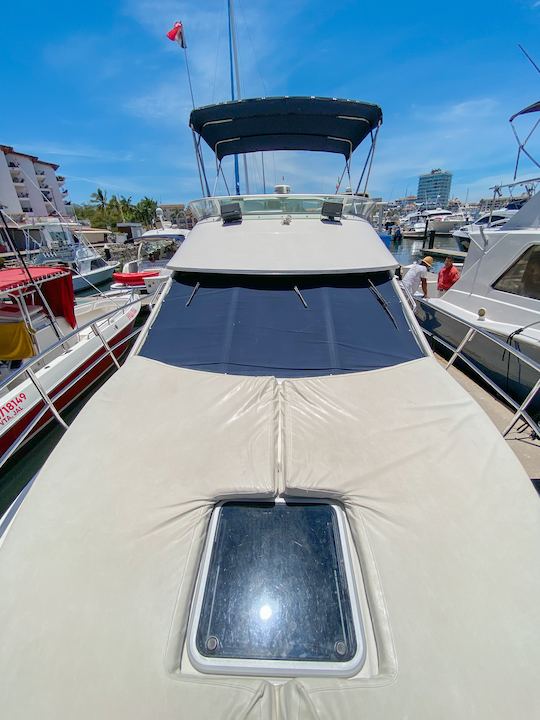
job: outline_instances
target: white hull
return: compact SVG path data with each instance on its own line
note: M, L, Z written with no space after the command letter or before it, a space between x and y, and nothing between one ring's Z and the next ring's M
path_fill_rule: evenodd
M0 398L0 455L2 455L30 421L30 417L43 405L41 396L31 380L19 377L5 387ZM69 352L65 352L49 360L45 357L46 364L34 372L45 393L52 393L71 381L73 374L82 369L95 355L103 353L103 344L91 329L86 329L69 341ZM114 344L115 339L128 334L140 310L140 304L135 304L128 307L120 307L116 313L98 323L98 327L104 339L110 344ZM114 308L114 303L101 301L102 309L93 302L77 307L77 317L79 324L83 325L92 319L86 315L91 311L96 318ZM88 384L97 379L88 368ZM31 432L27 439L33 436L36 432ZM18 427L18 432L13 431L14 427Z
M110 280L118 264L114 264L104 267L95 269L81 275L73 275L73 283L74 291L77 292L88 290L91 286L88 284L97 285L102 284Z
M440 234L451 234L454 230L463 225L463 218L453 220L430 220L428 224L428 229Z

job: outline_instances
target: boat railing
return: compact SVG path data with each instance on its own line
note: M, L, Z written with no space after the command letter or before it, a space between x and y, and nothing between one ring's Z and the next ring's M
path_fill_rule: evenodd
M232 203L238 203L243 217L248 218L255 218L278 216L285 214L298 215L304 217L319 218L325 201L339 202L343 205L342 216L354 216L366 219L372 216L378 208L380 204L379 200L362 195L344 194L306 194L275 193L234 196L214 196L192 201L188 204L189 211L198 221L209 218L220 218L222 205Z
M140 297L118 306L80 326L57 341L38 354L24 362L21 366L13 371L0 385L0 395L19 378L26 376L34 386L43 401L43 406L29 424L4 453L0 458L0 468L10 459L25 441L34 431L46 414L50 412L63 430L67 429L67 424L56 407L57 401L65 394L75 386L82 376L90 372L109 355L117 369L120 365L114 351L129 343L141 332L142 326L134 328L128 335L122 337L112 344L104 337L100 328L104 323L111 324L118 313L132 306L140 304ZM48 356L71 339L89 330L91 334L88 340L93 336L99 339L101 348L97 348L98 357L94 359L90 365L84 365L67 384L63 384L55 391L49 391L44 387L36 373L35 365L46 360ZM149 304L154 305L163 288L159 287Z
M425 310L446 316L466 328L465 334L456 347L433 331L422 327L425 334L450 351L451 355L444 367L448 370L458 358L499 396L514 409L514 414L502 433L505 438L520 419L526 422L538 437L540 437L540 427L537 421L528 413L528 409L532 402L540 392L540 364L516 348L505 342L490 332L483 330L450 312L434 306L419 298L415 298ZM521 403L513 397L483 371L465 352L467 347L476 336L480 336L488 341L492 346L494 350L497 348L512 357L519 363L528 367L538 378Z

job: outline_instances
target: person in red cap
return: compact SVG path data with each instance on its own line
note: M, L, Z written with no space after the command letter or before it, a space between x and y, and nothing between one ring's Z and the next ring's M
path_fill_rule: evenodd
M454 285L460 277L460 274L458 270L454 265L451 257L446 257L445 259L443 268L439 271L438 276L437 288L440 293L444 293Z

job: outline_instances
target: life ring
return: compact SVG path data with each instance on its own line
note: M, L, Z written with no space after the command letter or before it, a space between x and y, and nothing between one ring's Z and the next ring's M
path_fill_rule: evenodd
M118 283L125 285L136 286L144 286L144 278L155 277L159 275L159 271L140 271L142 272L128 273L113 273L113 280Z

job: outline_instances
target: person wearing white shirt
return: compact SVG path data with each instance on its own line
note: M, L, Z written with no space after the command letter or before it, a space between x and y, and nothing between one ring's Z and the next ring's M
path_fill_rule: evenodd
M427 273L431 268L433 263L433 259L431 256L427 256L419 263L414 263L409 269L403 278L401 282L412 298L422 285L423 298L427 298Z

